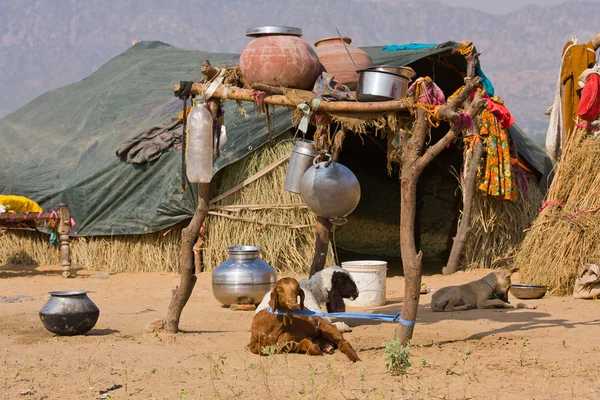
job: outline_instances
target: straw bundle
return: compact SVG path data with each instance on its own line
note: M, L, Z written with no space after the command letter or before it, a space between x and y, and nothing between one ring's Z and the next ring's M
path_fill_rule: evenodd
M95 271L120 272L159 272L166 273L178 271L178 262L180 247L180 238L181 226L176 226L160 232L150 234L106 237L78 238L72 241L71 245L72 265L74 269L83 269ZM6 230L0 237L0 265L60 265L59 250L48 242L49 235L34 231L12 230Z
M551 293L563 295L572 293L574 281L577 273L584 263L600 263L600 138L592 138L585 129L575 128L564 148L559 162L559 166L542 211L528 232L521 248L517 255L516 262L520 269L522 282L547 285Z
M245 245L260 246L262 250L262 258L280 272L308 273L314 254L315 237L314 232L315 215L304 206L299 195L287 192L283 188L288 163L286 162L247 186L212 205L206 225L206 235L202 249L204 270L211 270L228 258L226 248L235 245ZM288 134L224 169L215 183L216 195L223 193L282 157L290 153L293 145ZM333 265L333 255L330 247L326 265Z
M471 221L471 226L465 247L464 265L468 268L503 268L513 264L515 255L518 247L522 242L525 236L525 230L531 226L531 222L535 219L538 213L538 208L542 205L543 197L538 188L538 183L533 175L526 173L527 181L527 193L518 185L517 199L513 201L501 200L486 196L480 190L476 190L473 202L473 211Z

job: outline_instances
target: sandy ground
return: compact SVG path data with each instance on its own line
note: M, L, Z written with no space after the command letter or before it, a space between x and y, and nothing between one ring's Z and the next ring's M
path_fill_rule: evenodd
M0 399L213 399L293 399L466 399L587 399L600 398L600 370L598 366L600 303L595 301L577 301L570 298L548 297L530 302L539 306L534 310L477 310L449 313L433 313L429 307L431 294L422 296L410 359L412 365L404 377L386 374L383 344L393 337L395 324L357 320L349 321L355 330L344 335L358 351L362 361L352 364L342 353L315 357L296 355L256 356L245 350L253 313L224 309L211 295L209 273L200 275L194 292L182 316L181 334L145 334L148 323L164 315L170 299L171 289L180 281L176 275L146 274L117 274L105 279L90 279L91 272L80 271L77 279L62 279L55 268L16 269L4 266L0 271L0 296L30 296L15 302L0 302ZM94 329L84 336L55 337L43 328L37 312L48 299L48 290L89 289L90 297L102 311ZM480 278L487 272L479 270L447 277L436 275L423 278L430 289ZM403 277L394 277L387 280L387 298L396 299L402 297ZM401 304L397 299L373 311L394 314ZM120 384L105 395L100 392Z

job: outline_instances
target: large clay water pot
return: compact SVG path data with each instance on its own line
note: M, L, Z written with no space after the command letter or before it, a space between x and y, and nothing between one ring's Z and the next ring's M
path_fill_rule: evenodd
M326 70L334 76L338 82L347 86L352 90L356 90L359 75L346 50L339 36L322 38L314 43L319 60ZM365 52L357 47L350 45L352 41L350 37L343 37L346 46L359 70L368 68L372 66L373 62L370 56Z
M240 55L239 66L247 84L260 83L275 86L279 86L302 89L312 89L315 82L321 71L321 66L317 55L310 45L302 37L302 32L299 28L283 27L260 27L248 29L246 36L256 37L244 49Z

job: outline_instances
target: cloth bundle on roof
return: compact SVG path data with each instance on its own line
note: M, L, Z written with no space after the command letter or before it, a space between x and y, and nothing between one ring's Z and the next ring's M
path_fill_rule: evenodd
M0 195L0 203L4 208L6 212L43 212L42 208L34 201L28 198L23 196L13 195Z
M175 118L162 125L155 126L121 143L115 154L127 163L138 164L144 164L156 160L165 152L171 148L180 149L181 147L182 134L178 131L173 131L181 122L179 118Z

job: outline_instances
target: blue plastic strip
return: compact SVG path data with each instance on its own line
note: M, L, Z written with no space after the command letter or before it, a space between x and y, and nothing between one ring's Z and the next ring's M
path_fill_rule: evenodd
M310 316L327 317L345 318L360 319L367 319L382 320L388 322L399 322L407 326L414 326L416 322L412 321L406 321L401 318L401 313L397 313L396 315L376 314L358 313L351 313L347 312L339 313L335 313L317 312L309 310L293 310L292 313L296 315ZM276 309L275 314L280 315L286 315L286 314ZM268 311L272 313L271 307L268 307Z
M387 45L383 47L382 51L400 51L415 50L419 50L436 46L439 44L431 44L413 43L409 43L407 44L391 45Z

